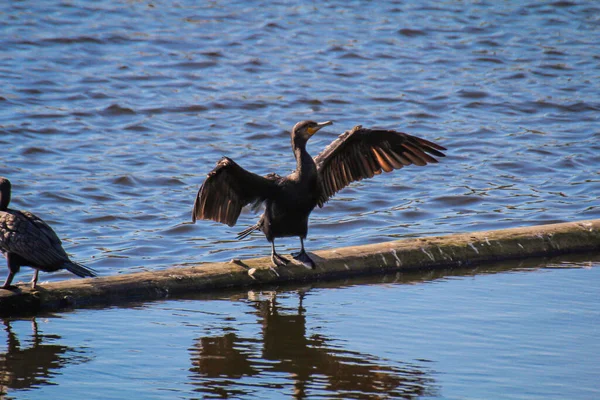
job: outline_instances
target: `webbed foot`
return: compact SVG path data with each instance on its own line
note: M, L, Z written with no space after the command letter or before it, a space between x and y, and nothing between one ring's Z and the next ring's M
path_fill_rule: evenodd
M274 265L277 266L286 266L289 262L290 261L286 258L276 253L273 253L271 257L271 259Z
M313 260L312 260L304 250L294 255L293 256L294 259L302 263L306 267L311 269L315 269L316 265Z

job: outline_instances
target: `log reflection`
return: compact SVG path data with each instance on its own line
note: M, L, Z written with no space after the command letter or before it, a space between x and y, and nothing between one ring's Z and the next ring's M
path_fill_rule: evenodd
M380 398L385 397L414 398L435 393L435 383L428 370L426 362L411 363L395 362L370 355L341 348L340 343L319 334L306 335L306 320L302 303L303 293L297 309L285 308L278 305L275 297L253 301L251 304L262 326L262 338L250 338L242 336L232 329L222 335L198 338L191 351L193 379L197 386L196 391L211 397L229 398L262 393L270 388L277 390L279 394L288 392L298 399L303 399L316 394L330 398Z

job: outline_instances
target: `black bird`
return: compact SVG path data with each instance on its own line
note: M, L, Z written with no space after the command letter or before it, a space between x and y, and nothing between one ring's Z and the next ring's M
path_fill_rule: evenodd
M295 259L312 268L316 266L306 252L303 241L307 237L309 215L316 206L322 207L334 194L352 182L371 177L384 171L388 172L412 164L423 166L429 163L438 163L431 155L444 158L442 151L446 148L427 140L392 130L368 129L357 126L341 135L313 159L306 150L306 144L310 137L323 127L331 125L331 121L321 123L302 121L295 125L291 133L291 142L296 162L296 170L285 178L273 173L263 177L245 170L229 158L223 157L207 176L196 197L191 220L206 219L234 226L243 207L251 203L256 207L264 204L265 210L258 223L239 233L238 240L257 230L262 230L272 247L271 259L276 266L286 265L289 261L275 252L274 238L296 236L300 237L301 251L294 255Z
M12 289L11 283L15 275L19 271L21 266L28 266L34 268L35 272L31 282L32 288L36 287L39 271L52 272L62 269L66 269L80 277L93 277L97 274L92 270L78 263L71 261L63 248L60 240L52 229L41 219L30 212L14 210L8 208L11 198L11 182L7 179L0 176L0 251L6 256L9 272L2 289Z

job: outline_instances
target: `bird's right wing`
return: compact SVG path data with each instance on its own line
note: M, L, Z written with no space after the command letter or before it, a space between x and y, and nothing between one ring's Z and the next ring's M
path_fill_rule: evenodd
M420 166L439 162L432 156L444 157L444 147L424 139L404 133L391 130L371 129L363 128L359 125L349 131L344 132L318 155L314 158L317 168L321 189L317 204L321 207L329 198L352 182L371 177L384 171L388 172L413 164Z
M227 157L223 157L209 174L199 190L194 203L192 217L193 223L198 219L211 220L233 226L236 222L243 207L251 203L258 203L274 196L278 190L277 180L280 178L275 174L270 174L265 177L249 172Z

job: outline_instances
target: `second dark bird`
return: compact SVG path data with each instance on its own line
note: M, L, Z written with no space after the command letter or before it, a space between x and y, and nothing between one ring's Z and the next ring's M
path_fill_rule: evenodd
M66 269L80 277L93 277L97 274L92 270L78 263L71 261L62 246L61 241L49 225L31 212L14 210L8 208L11 198L11 182L7 179L0 176L0 250L6 257L9 272L2 289L12 289L11 284L15 274L19 272L21 266L28 266L34 268L35 272L31 282L32 288L36 287L39 271L52 272L62 269Z
M234 226L244 206L251 204L258 206L264 203L264 212L256 224L239 233L238 240L259 229L264 233L272 248L271 260L277 266L284 266L290 261L278 254L275 249L275 238L296 236L300 238L301 249L293 258L314 269L315 264L305 251L303 242L307 235L309 215L316 206L322 207L334 194L352 182L371 177L384 171L389 172L412 164L420 166L438 162L433 156L444 157L444 147L430 141L404 133L391 130L369 129L358 126L342 134L313 159L306 150L307 141L318 131L333 122L302 121L296 124L291 132L291 142L296 162L296 169L287 176L283 177L273 173L263 176L247 171L229 158L223 157L209 174L199 190L193 207L192 220L203 219L210 220Z

